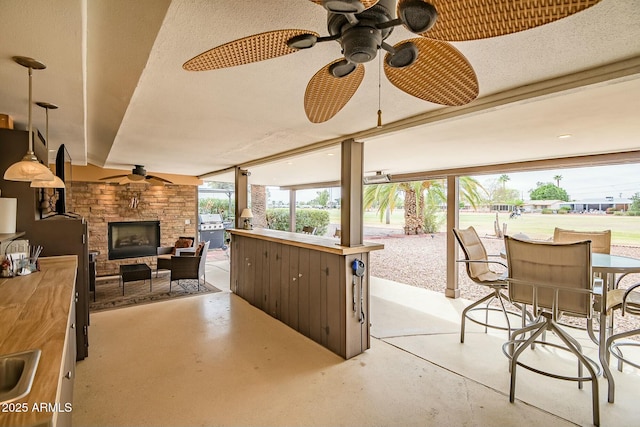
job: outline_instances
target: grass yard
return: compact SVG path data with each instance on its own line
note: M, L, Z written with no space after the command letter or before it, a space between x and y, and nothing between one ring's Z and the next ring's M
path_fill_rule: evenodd
M506 222L508 234L524 233L532 238L541 239L552 238L554 227L590 231L612 229L612 244L621 245L640 246L640 217L634 216L626 216L579 214L523 214L515 219L509 219L509 213L500 213L499 218L500 226ZM459 217L460 227L464 228L473 225L480 235L494 235L494 229L495 213L460 212ZM404 212L396 209L391 216L391 224L380 222L378 214L374 211L364 212L364 225L371 227L384 227L402 229L404 222ZM330 211L330 223L340 223L340 210L334 209Z
M553 236L554 227L589 231L612 230L612 245L625 245L640 246L640 217L632 216L599 215L579 214L523 214L515 219L509 219L508 214L499 214L499 224L507 223L507 234L523 233L532 238L545 239ZM480 234L494 234L495 213L460 213L459 226L464 228L473 225Z

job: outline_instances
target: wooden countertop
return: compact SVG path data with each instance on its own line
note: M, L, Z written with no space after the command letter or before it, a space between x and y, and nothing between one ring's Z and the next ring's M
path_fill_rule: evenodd
M0 355L35 349L40 349L42 352L30 394L13 403L26 403L30 409L26 412L7 412L7 407L0 408L0 425L23 426L30 425L50 425L55 415L50 412L35 412L31 410L34 404L48 403L54 406L61 384L66 331L69 327L69 314L74 296L75 282L77 270L77 255L52 257L40 258L41 271L29 275L10 278L0 278Z
M348 255L384 249L384 245L374 243L366 242L361 246L348 247L339 245L339 241L332 238L299 233L257 228L252 230L236 229L227 230L232 234L270 241L309 249L341 255Z

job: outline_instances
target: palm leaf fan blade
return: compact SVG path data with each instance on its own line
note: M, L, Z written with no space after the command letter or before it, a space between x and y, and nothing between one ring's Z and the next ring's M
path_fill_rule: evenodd
M429 38L446 41L464 41L481 39L505 35L530 29L556 21L584 10L600 2L600 0L540 0L534 1L512 0L495 0L489 1L467 0L428 0L438 11L438 18L433 27L421 35Z
M322 123L334 117L347 103L355 93L360 85L364 77L364 65L358 64L353 72L343 77L334 77L329 70L332 65L344 59L339 59L327 65L318 71L312 78L307 86L304 98L304 104L305 112L309 120L313 123Z
M476 98L479 92L477 77L472 67L462 53L449 43L423 38L415 38L399 43L396 47L407 42L415 43L419 53L418 59L411 65L401 68L394 68L388 65L385 60L384 70L387 77L394 86L407 93L423 100L438 104L452 106L459 106L467 104Z
M319 34L307 30L291 29L266 32L249 36L217 46L194 57L183 64L183 68L188 71L205 71L242 65L265 60L297 52L298 49L290 48L286 43L293 37L305 34L319 36Z

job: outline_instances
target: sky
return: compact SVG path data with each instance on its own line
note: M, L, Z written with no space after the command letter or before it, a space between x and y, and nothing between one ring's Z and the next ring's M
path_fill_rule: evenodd
M535 189L537 182L551 182L555 184L554 176L561 175L560 187L566 190L571 200L577 200L589 198L604 198L608 196L618 198L629 198L640 191L640 164L636 164L557 169L529 172L507 173L510 179L506 182L506 188L515 189L519 192L523 200L529 200L529 190ZM269 188L270 200L288 203L289 199L289 192L273 188ZM485 188L489 188L502 174L481 175L475 177ZM299 190L296 196L298 201L304 202L316 198L318 190ZM338 187L331 190L332 199L340 198L340 191Z
M519 191L523 200L528 200L529 190L535 189L537 182L551 182L555 184L554 176L561 174L560 187L566 190L571 200L578 200L588 198L604 198L608 196L619 198L629 198L640 191L640 164L630 164L629 165L599 166L581 168L559 169L532 172L508 173L510 179L506 183L506 188L515 189ZM501 174L491 175L475 176L483 186L488 187L499 178Z

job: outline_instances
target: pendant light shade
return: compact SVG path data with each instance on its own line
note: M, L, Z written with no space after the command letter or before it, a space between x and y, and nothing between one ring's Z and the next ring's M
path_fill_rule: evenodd
M61 178L55 175L53 180L42 180L38 179L31 181L31 187L36 188L65 188L65 185ZM48 156L49 128L49 120L48 111L51 109L56 109L59 107L57 105L45 102L37 102L36 104L41 107L45 109L46 115L46 124L45 137L47 152Z
M28 126L29 148L22 160L12 165L5 171L4 180L31 182L35 180L54 181L54 175L48 167L40 163L34 153L33 148L32 117L31 119L32 105L32 69L45 69L45 65L31 58L18 56L12 58L17 63L28 68L29 80L29 91Z
M5 171L4 180L29 182L35 180L53 180L54 176L50 169L45 166L38 161L33 152L28 152L23 158L22 160L12 165Z

